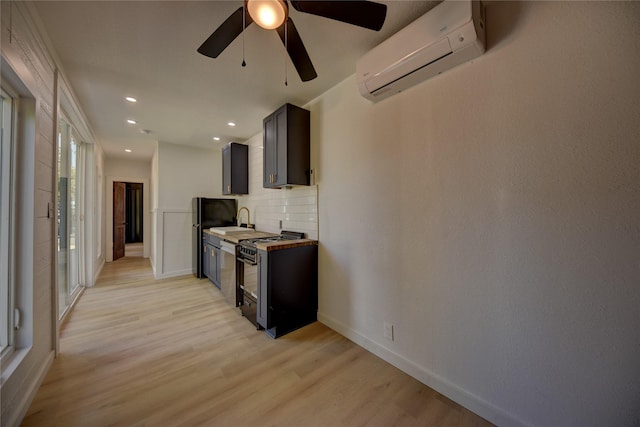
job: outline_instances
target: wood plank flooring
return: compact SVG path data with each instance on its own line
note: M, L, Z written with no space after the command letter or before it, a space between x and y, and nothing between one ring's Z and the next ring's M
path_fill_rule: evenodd
M85 290L61 333L61 354L54 362L25 417L22 426L391 426L487 426L491 424L417 381L318 322L275 340L255 328L224 300L223 295L206 280L197 280L193 275L155 281L147 259L126 257L105 266L96 286Z
M125 244L125 257L142 257L144 248L142 242L137 242L139 243L129 243Z

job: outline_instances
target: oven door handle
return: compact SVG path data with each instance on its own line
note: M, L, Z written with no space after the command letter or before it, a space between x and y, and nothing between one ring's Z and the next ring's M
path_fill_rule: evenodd
M242 262L250 266L256 266L257 264L257 262L252 262L248 260L241 258L237 258L237 260Z

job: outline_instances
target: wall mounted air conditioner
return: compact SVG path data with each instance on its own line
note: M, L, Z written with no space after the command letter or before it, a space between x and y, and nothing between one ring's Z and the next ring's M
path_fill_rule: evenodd
M484 8L482 2L467 0L446 0L367 53L358 61L356 69L358 85L361 95L373 101L379 101L456 66L479 56L485 52L485 29Z

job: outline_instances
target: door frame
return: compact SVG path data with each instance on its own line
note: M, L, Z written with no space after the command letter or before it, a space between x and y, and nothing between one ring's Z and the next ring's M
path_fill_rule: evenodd
M125 256L126 228L127 196L127 183L118 181L113 184L112 196L114 205L114 217L113 228L114 240L112 250L114 260L122 258ZM115 242L115 237L119 237L119 242ZM118 245L116 250L116 244Z
M150 230L149 226L151 220L150 216L149 187L149 179L145 178L137 177L107 176L105 182L106 187L104 192L105 202L105 218L104 225L106 236L104 240L105 244L104 250L106 262L113 262L113 182L120 182L141 183L143 186L143 258L149 258L150 250Z

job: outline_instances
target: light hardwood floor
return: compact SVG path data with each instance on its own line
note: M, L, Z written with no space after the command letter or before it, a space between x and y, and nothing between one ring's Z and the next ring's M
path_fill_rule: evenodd
M54 363L23 421L23 426L377 426L485 426L489 423L417 381L318 322L275 340L258 331L225 301L221 293L206 280L197 280L192 275L155 281L147 259L126 257L105 266L96 286L85 290L61 333L61 353Z
M142 257L143 255L143 244L144 243L141 242L137 243L129 243L125 244L125 257Z

